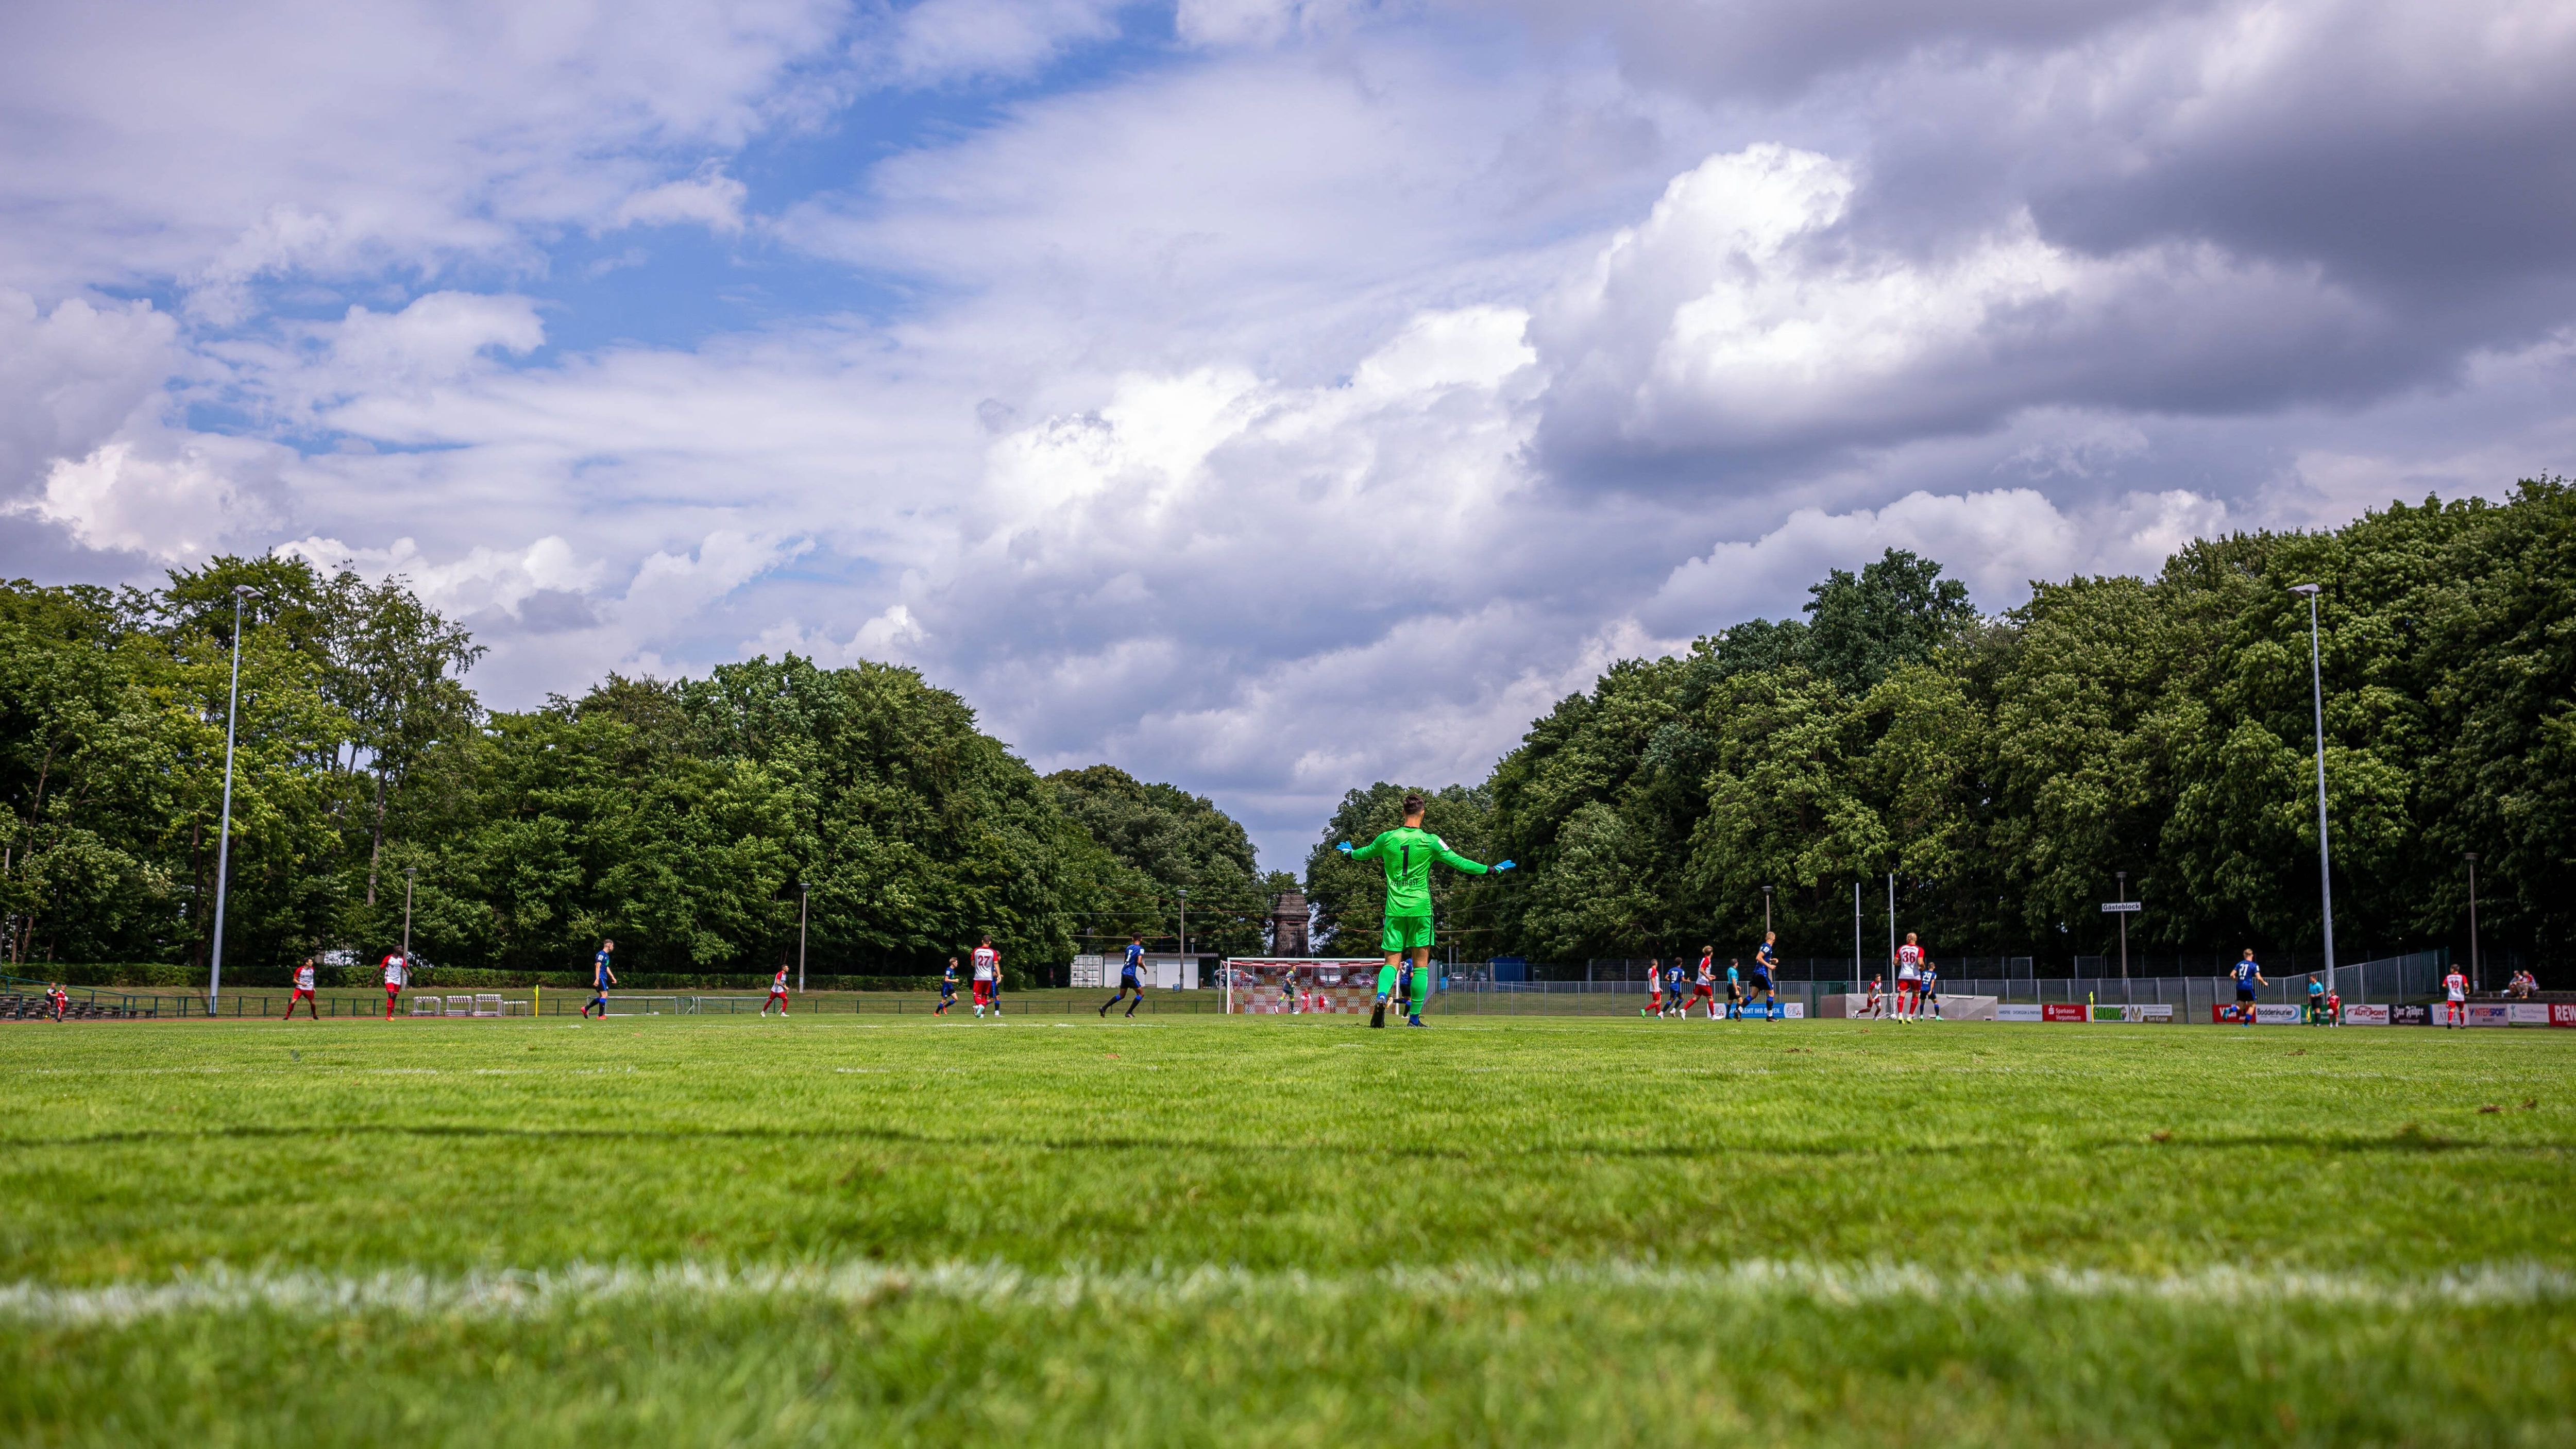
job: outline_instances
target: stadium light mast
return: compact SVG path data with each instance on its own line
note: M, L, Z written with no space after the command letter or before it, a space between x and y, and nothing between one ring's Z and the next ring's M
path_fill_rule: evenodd
M1766 937L1773 932L1772 905L1774 886L1766 885L1761 888L1764 896L1764 911L1765 931Z
M1185 972L1187 959L1186 914L1187 890L1185 886L1178 889L1179 905L1179 954L1181 958L1180 969Z
M1853 990L1857 993L1863 988L1860 979L1862 971L1863 939L1862 883L1856 878L1854 885L1854 969Z
M417 866L408 866L403 870L406 877L406 892L402 938L402 950L406 975L409 971L411 953L409 944L414 890L417 872Z
M229 814L234 764L243 604L252 591L247 584L234 586L235 627L232 639L231 681L227 717L227 733L219 835L217 896L213 921L210 966L209 1007L210 1016L219 1006L223 937L228 879Z
M2116 912L2119 922L2120 957L2121 975L2124 985L2124 1000L2126 1000L2125 990L2129 977L2129 966L2126 948L2126 923L2128 912ZM2115 871L2118 884L2117 901L2124 906L2127 902L2125 883L2126 871Z
M1894 963L1896 959L1896 938L1897 932L1895 911L1896 907L1894 892L1894 875L1892 871L1887 874L1887 908L1889 943L1889 962Z
M801 879L799 883L800 899L799 948L798 955L798 993L803 994L806 990L807 927L809 904L809 885Z
M2321 585L2310 583L2293 586L2290 592L2305 595L2310 606L2313 722L2315 731L2321 897L2327 991L2336 991L2336 966L2331 895L2331 881L2325 765L2325 744L2322 719L2321 653L2319 640L2318 601Z
M2480 858L2478 853L2468 852L2463 854L2468 866L2468 894L2472 960L2470 977L2472 991L2479 989L2480 973L2476 886L2476 866Z

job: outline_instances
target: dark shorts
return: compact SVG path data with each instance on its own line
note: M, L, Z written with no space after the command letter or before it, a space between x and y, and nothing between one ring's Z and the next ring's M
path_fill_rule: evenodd
M943 999L954 999L956 995L956 983L943 981L940 987L940 994Z
M1774 988L1771 978L1766 974L1757 973L1754 979L1754 987L1757 991L1768 992Z
M1130 970L1122 973L1118 988L1122 991L1133 989L1141 991L1141 985L1138 975Z
M2251 1003L2257 1000L2257 991L2254 987L2240 985L2236 989L2235 998L2238 1003Z

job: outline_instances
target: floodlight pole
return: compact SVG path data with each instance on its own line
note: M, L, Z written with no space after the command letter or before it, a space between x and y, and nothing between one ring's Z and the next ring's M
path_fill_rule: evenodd
M1853 989L1856 993L1862 991L1862 984L1859 980L1862 970L1863 940L1863 915L1861 894L1862 884L1857 878L1854 884L1854 973Z
M1766 885L1761 888L1764 896L1764 916L1766 937L1773 932L1772 904L1774 887Z
M1185 973L1187 957L1186 936L1186 911L1187 891L1185 886L1178 889L1179 907L1179 954L1181 958L1178 969Z
M800 881L800 913L798 967L798 993L803 994L806 990L806 960L809 889L807 883Z
M2463 855L2468 865L2469 919L2471 938L2472 969L2470 974L2472 992L2479 990L2480 966L2476 895L2476 866L2480 858L2476 852L2468 852Z
M233 586L235 608L235 627L232 639L231 682L228 706L225 763L219 835L218 877L210 960L209 1015L213 1014L219 1003L225 912L228 880L229 815L234 763L243 602L251 591L248 585Z
M2321 651L2319 642L2318 597L2321 586L2313 583L2292 586L2292 592L2306 595L2311 616L2312 706L2316 746L2316 771L2318 804L2321 895L2327 991L2336 991L2336 970L2331 893L2331 882L2322 708Z
M1889 952L1889 959L1892 964L1896 959L1896 926L1893 871L1887 874L1887 900Z
M406 893L402 939L402 949L406 974L410 966L409 934L411 922L414 885L416 881L417 866L408 866L403 870L406 877Z
M2119 923L2121 977L2124 983L2124 1002L2126 999L2126 984L2129 979L2129 969L2126 948L2126 912L2117 912ZM2122 904L2126 904L2125 871L2119 871L2114 873L2118 881L2117 900Z

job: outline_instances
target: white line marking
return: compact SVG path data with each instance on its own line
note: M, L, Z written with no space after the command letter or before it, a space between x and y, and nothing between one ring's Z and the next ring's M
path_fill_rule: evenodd
M1722 1267L1673 1268L1627 1263L1521 1268L1475 1265L1320 1274L1212 1267L1160 1272L1031 1271L997 1264L728 1266L708 1263L473 1272L452 1277L397 1270L365 1277L210 1269L155 1283L69 1289L25 1281L0 1287L0 1319L31 1326L75 1327L204 1314L274 1313L320 1318L362 1315L520 1319L594 1305L776 1299L866 1305L884 1297L917 1294L989 1304L1162 1306L1226 1300L1302 1300L1382 1295L1429 1301L1526 1297L1557 1289L1831 1303L2136 1299L2226 1305L2287 1300L2396 1308L2560 1303L2576 1298L2576 1275L2532 1265L2480 1267L2428 1277L2384 1279L2337 1273L2268 1273L2219 1268L2155 1277L2072 1270L1966 1273L1902 1264L1851 1265L1756 1261Z

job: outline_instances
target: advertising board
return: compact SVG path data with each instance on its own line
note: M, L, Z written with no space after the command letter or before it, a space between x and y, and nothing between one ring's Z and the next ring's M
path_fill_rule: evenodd
M2470 1003L2467 1007L2467 1024L2472 1027L2501 1027L2509 1025L2508 1005L2504 1003Z
M2084 1022L2087 1018L2087 1009L2083 1004L2065 1003L2048 1003L2041 1006L2042 1020L2048 1022Z
M2431 1025L2433 1020L2432 1008L2426 1004L2395 1004L2389 1008L2391 1025L2420 1026Z
M2543 1003L2515 1002L2505 1004L2508 1024L2516 1026L2546 1026L2550 1024L2551 1013L2548 1005Z
M2136 1023L2172 1023L2175 1018L2175 1008L2171 1003L2159 1004L2132 1004L2121 1008L2121 1020Z
M2000 1022L2024 1022L2035 1023L2045 1020L2044 1009L2041 1005L2028 1003L1999 1003L1995 1008L1994 1019Z
M2576 1003L2549 1003L2550 1025L2556 1027L2576 1028Z
M2255 1020L2257 1025L2298 1025L2305 1019L2305 1007L2290 1003L2257 1003ZM2212 1003L2212 1023L2226 1025L2242 1025L2242 1019L2235 1015L2235 1005L2231 1003Z
M2386 1026L2391 1024L2391 1008L2385 1005L2349 1003L2343 1007L2342 1022L2347 1025L2376 1026Z

